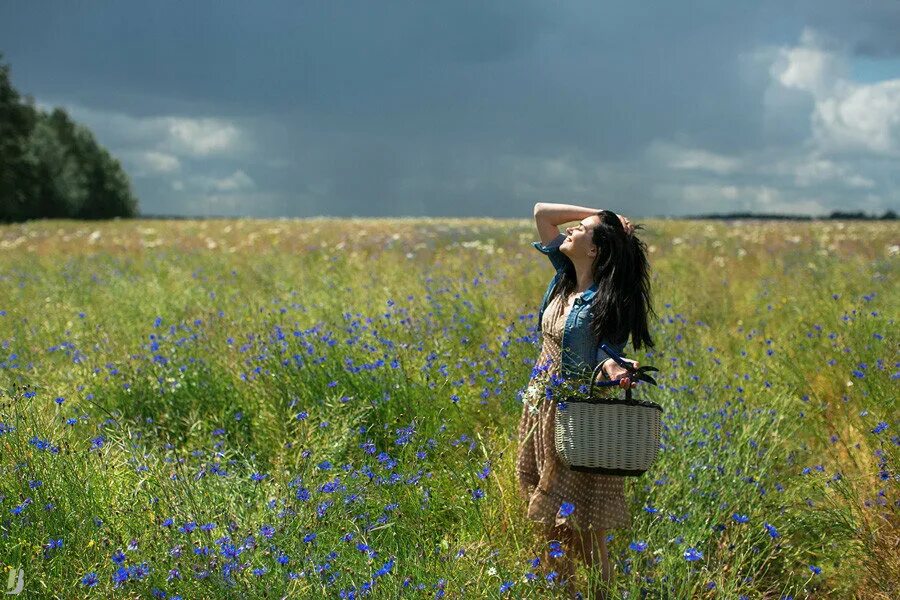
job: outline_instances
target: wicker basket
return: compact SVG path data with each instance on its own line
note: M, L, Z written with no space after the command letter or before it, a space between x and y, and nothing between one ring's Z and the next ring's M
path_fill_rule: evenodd
M600 474L627 476L640 476L648 470L656 458L659 449L662 408L658 403L633 399L627 387L625 399L611 398L594 398L595 380L601 365L597 365L592 376L589 396L571 395L558 402L555 413L555 446L561 461L572 470ZM595 383L601 387L619 386L620 379ZM622 366L621 358L610 353Z

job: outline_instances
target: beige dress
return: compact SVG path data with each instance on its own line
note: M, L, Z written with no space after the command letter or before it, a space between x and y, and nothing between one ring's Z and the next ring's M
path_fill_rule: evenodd
M586 473L571 470L560 461L556 452L554 418L556 407L556 398L548 400L544 394L551 375L560 375L561 337L573 296L566 302L558 295L547 305L542 318L541 328L543 342L537 365L549 365L548 370L533 375L524 397L523 410L518 429L517 474L519 492L527 504L527 514L530 519L548 525L568 525L573 528L588 529L631 528L631 519L624 493L624 477ZM559 515L560 506L564 501L574 504L574 511L566 518Z

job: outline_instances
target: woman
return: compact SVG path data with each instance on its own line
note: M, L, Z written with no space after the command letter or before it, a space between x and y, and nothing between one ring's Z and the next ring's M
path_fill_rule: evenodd
M624 478L573 471L560 462L554 446L554 420L557 386L563 382L588 381L596 365L602 362L600 378L622 378L621 387L635 387L627 372L598 347L604 342L621 353L630 335L634 349L654 345L648 331L648 313L652 311L646 245L634 235L635 228L628 219L613 212L563 204L537 203L534 207L534 216L541 241L532 244L549 258L556 271L545 292L537 319L543 339L541 351L526 393L518 432L517 473L520 492L528 505L528 518L543 524L548 541L563 541L561 557L557 546L551 544L550 558L559 558L557 570L574 596L574 565L570 557L572 549L591 569L600 559L603 580L608 586L612 575L606 544L606 529L631 526L631 518L624 495ZM560 234L558 224L581 220ZM593 597L604 597L598 585ZM636 369L638 361L628 361Z

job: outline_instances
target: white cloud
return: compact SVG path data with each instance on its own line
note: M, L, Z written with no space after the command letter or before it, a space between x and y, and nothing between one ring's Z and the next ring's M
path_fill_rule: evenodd
M245 173L241 170L238 170L229 176L215 181L214 184L215 189L222 191L232 191L242 189L250 188L255 186L255 182Z
M647 153L650 158L674 170L705 171L723 175L734 173L741 168L741 160L737 158L714 153L698 148L690 148L663 140L655 140L647 147Z
M181 164L178 158L170 154L156 151L144 151L132 156L131 160L146 171L154 173L171 173L180 169Z
M56 106L62 106L75 121L86 126L113 155L121 157L123 165L130 176L140 178L136 183L155 195L164 189L169 195L194 197L206 195L229 210L233 210L232 201L223 199L236 193L257 188L255 182L243 169L237 169L229 175L217 177L203 173L221 171L220 159L238 159L250 152L250 143L240 128L231 121L215 118L189 118L177 116L137 117L114 111L104 111L67 103L36 102L37 107L49 112Z
M827 48L827 41L808 29L801 35L800 46L781 48L770 70L771 77L780 86L808 93L814 101L812 112L809 116L813 134L812 141L819 152L826 153L864 152L880 156L900 156L900 78L864 84L853 81L847 74L846 60L841 49Z
M850 168L827 159L808 157L806 159L787 165L789 171L793 174L796 185L803 187L830 182L839 182L853 188L870 188L875 186L873 181L860 175L853 173Z
M839 55L824 48L826 41L818 36L813 30L807 28L801 33L800 45L796 47L781 47L778 55L770 70L770 75L785 87L809 92L818 97L829 94L834 86L846 72L846 64Z
M114 111L104 111L69 103L53 103L36 101L36 105L43 110L50 111L57 105L62 105L74 120L87 126L103 144L119 151L129 152L134 155L141 153L159 153L181 158L202 158L214 156L234 156L248 149L245 136L235 123L222 119L209 117L191 118L177 116L137 117ZM154 161L143 157L144 161Z
M742 185L700 183L696 184L662 184L652 187L652 195L669 205L674 214L745 211L759 213L800 214L824 215L828 210L818 200L800 197L796 198L777 188L767 185Z
M209 118L201 119L194 119L165 117L164 122L169 136L167 142L182 152L195 156L205 156L230 151L235 145L239 136L239 131L234 125L222 120Z
M255 187L255 182L242 170L237 170L230 175L220 178L215 178L204 176L199 176L191 178L192 187L205 191L230 192L248 189Z
M900 156L900 78L867 85L846 85L835 95L817 100L813 124L817 142L824 148L836 151L851 150L867 150L875 154Z

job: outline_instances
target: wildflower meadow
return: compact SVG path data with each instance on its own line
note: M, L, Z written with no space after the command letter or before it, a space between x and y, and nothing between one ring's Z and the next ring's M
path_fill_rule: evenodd
M515 477L516 432L524 391L541 348L536 312L553 267L530 243L539 239L531 219L310 219L304 220L38 221L0 227L0 591L27 598L565 598L555 561L567 548L548 544L527 518ZM635 527L606 531L617 598L711 599L900 598L900 438L898 329L900 232L894 222L635 220L651 254L655 348L625 349L626 356L657 367L658 386L642 383L633 392L664 407L660 453L650 472L625 482ZM601 575L578 566L579 588ZM560 515L578 514L578 506L565 502Z

